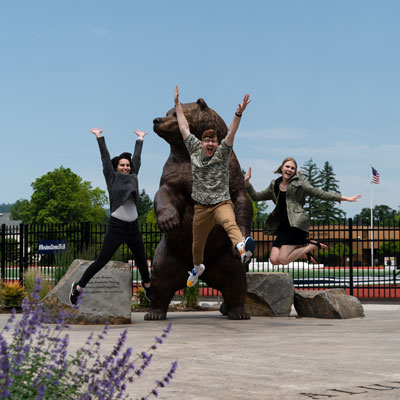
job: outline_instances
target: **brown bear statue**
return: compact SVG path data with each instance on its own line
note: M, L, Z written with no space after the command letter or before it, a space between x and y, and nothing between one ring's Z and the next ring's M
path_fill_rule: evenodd
M193 268L192 253L192 227L194 203L191 197L192 181L190 158L179 129L174 107L163 117L154 119L154 131L170 145L170 154L164 166L159 189L156 193L154 203L158 226L164 234L155 251L151 282L155 297L150 310L145 316L145 320L165 320L170 301L177 291L186 287L188 272ZM242 264L237 251L233 249L231 241L221 226L215 226L210 233L205 246L203 262L206 268L200 279L209 286L222 292L223 302L220 311L230 319L250 319L249 315L244 308L247 289L246 276L246 266ZM252 205L246 194L240 165L233 151L229 163L230 172L230 194L239 228L245 237L250 235L252 216ZM203 98L194 103L183 104L183 110L189 124L191 133L200 139L203 132L207 129L214 129L220 141L227 135L227 127L223 120L215 111L208 107Z

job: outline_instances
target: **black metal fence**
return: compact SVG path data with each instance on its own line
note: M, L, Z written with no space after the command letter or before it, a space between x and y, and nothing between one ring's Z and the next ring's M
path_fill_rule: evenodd
M256 242L256 248L254 257L248 266L248 271L259 272L287 272L292 275L296 289L310 289L319 290L329 288L344 288L346 292L362 299L371 299L400 300L400 224L395 221L387 221L372 228L366 225L354 225L352 219L325 223L313 222L310 229L310 238L314 239L326 244L328 248L315 253L319 264L310 264L305 260L298 260L288 265L273 265L268 261L274 237L265 235L261 225L254 225L252 235ZM23 283L24 272L31 267L37 269L53 280L61 269L68 267L74 258L93 259L97 256L105 233L106 225L85 223L64 225L37 225L1 226L0 247L1 269L1 280L6 281L18 280ZM155 249L163 234L153 225L142 225L141 229L150 271ZM127 246L123 244L112 259L131 263L134 286L140 281L134 262ZM203 285L200 294L204 296L216 296L219 292Z

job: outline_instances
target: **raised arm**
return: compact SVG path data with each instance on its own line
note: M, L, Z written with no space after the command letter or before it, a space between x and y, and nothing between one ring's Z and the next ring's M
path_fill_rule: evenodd
M238 107L235 113L235 115L228 129L228 131L227 135L225 139L225 143L229 146L232 147L234 142L234 138L240 123L240 119L243 113L247 106L250 102L249 94L246 94L243 99L242 103L238 105Z
M351 196L349 197L345 196L341 196L341 201L356 202L357 202L358 199L361 198L361 195L354 195L356 196Z
M138 130L133 132L138 136L138 139L136 140L134 152L132 158L132 163L133 173L138 174L141 164L141 155L143 143L144 136L146 136L148 132L146 132Z
M182 106L179 100L179 90L177 85L174 94L175 107L176 111L179 128L182 135L183 139L186 139L189 135L190 134L189 125L184 114Z
M145 131L136 130L138 131L134 131L134 132L138 137L139 140L143 140L144 139L144 135L145 136L149 133L147 132L143 132Z
M342 202L340 201L356 202L360 197L361 199L361 195L356 195L348 197L349 196L344 196L339 193L334 193L325 191L321 189L316 188L311 185L307 179L303 179L303 185L302 185L304 190L307 195L318 198L324 200Z
M96 127L94 128L93 128L89 131L91 132L97 137L95 138L100 138L103 130Z
M103 130L96 127L90 130L90 133L91 132L96 136L101 156L102 163L103 167L103 173L106 179L107 184L111 178L114 172L114 169L111 160L110 155L106 146L105 139L102 135L101 136Z
M251 172L251 168L249 165L249 168L247 172L245 173L244 180L244 184L246 188L250 187Z

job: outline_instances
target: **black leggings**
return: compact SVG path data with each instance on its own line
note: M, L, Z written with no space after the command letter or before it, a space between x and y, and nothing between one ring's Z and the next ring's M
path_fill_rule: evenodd
M137 219L132 222L126 222L111 216L104 239L100 253L96 260L87 268L78 283L80 287L84 288L93 276L103 268L112 257L122 243L126 242L130 249L135 260L136 265L140 271L141 277L144 283L150 282L148 268L142 237L139 228Z

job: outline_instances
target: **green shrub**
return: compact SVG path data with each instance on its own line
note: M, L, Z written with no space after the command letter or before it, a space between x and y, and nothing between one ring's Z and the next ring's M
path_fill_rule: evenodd
M63 277L67 271L69 267L75 259L93 260L97 257L98 251L97 246L89 246L78 252L76 252L73 248L69 247L64 251L59 251L55 252L54 257L54 284L56 285Z
M7 282L2 285L0 293L0 301L3 307L21 307L23 299L25 298L25 293L24 288L19 284L21 283L17 282Z
M137 287L133 300L132 309L139 308L143 308L150 307L150 301L146 298L144 289L143 288L139 286L140 287Z
M38 269L34 268L28 268L24 273L24 282L25 290L28 295L29 299L31 299L31 295L35 288L35 283L38 278L41 282L41 289L39 293L40 300L44 298L51 290L52 286L48 276L47 276Z
M59 251L55 252L54 257L54 265L62 267L69 267L74 259L94 260L97 256L98 252L98 247L93 245L94 246L88 246L81 250L77 251L73 248L69 247L64 251Z
M199 282L197 282L195 286L191 287L186 287L184 290L184 294L182 303L183 303L188 307L197 307L199 303Z

